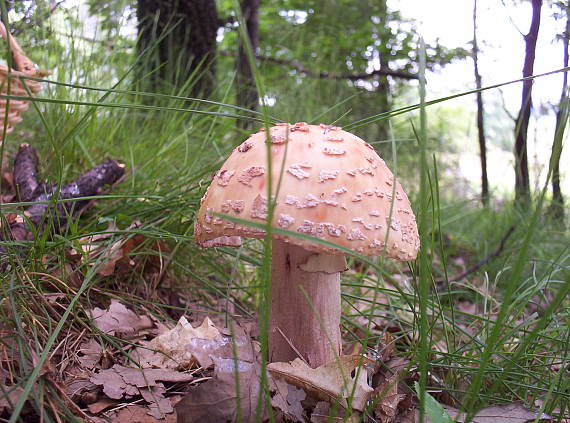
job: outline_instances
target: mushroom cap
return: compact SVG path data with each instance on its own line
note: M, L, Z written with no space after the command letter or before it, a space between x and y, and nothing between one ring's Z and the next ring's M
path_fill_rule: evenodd
M301 122L293 125L281 123L269 129L272 164L272 186L275 203L272 226L313 236L333 243L367 256L382 255L404 261L415 260L419 247L419 239L415 217L406 194L387 166L371 146L356 136L337 127L328 125L311 125ZM195 240L203 247L240 245L242 237L262 238L266 234L262 229L234 223L213 214L218 213L266 224L267 214L267 157L266 132L262 129L235 148L216 175L201 201L201 206L195 222ZM273 237L312 251L341 255L345 253L336 249L290 235L274 233Z

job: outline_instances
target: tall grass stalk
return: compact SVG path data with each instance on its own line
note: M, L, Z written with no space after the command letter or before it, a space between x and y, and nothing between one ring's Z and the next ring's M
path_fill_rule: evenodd
M423 421L425 412L426 390L428 374L428 356L430 349L430 332L428 320L428 301L431 271L430 270L428 252L430 238L428 232L430 193L428 183L427 140L427 118L425 101L426 97L426 83L425 76L426 66L425 45L422 38L420 42L419 55L419 67L420 127L418 135L419 151L420 187L420 204L418 214L418 228L421 246L419 254L418 292L419 308L419 366L420 374L419 387L420 421Z

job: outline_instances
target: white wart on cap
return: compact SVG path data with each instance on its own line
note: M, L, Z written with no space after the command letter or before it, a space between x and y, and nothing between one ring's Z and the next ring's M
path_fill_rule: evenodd
M387 166L370 145L358 137L335 126L325 125L311 125L301 122L293 125L282 123L270 128L269 135L271 142L273 190L277 188L282 166L284 170L274 212L273 226L321 238L367 256L383 255L403 261L415 260L419 247L419 239L415 217L406 194ZM215 177L203 198L195 225L195 239L202 247L239 245L242 237L263 238L264 231L253 227L236 224L213 214L219 213L263 223L267 220L267 207L266 188L268 173L266 162L266 133L261 130L236 147ZM274 234L274 238L311 250L331 254L344 254L338 250L287 235Z

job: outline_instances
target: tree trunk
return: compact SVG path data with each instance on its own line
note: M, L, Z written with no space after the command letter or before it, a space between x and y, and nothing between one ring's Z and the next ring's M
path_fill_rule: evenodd
M563 86L559 106L556 117L556 125L555 138L553 142L552 153L554 159L552 173L552 203L550 209L551 215L558 223L564 223L564 200L560 185L560 161L562 145L558 148L556 140L560 130L564 127L565 123L563 120L567 114L563 113L564 107L568 107L567 101L568 89L568 76L566 72L563 75ZM563 59L564 67L568 67L569 63L569 49L570 27L570 3L566 8L566 26L563 38Z
M391 93L390 82L388 76L382 75L378 79L378 85L376 89L377 96L378 110L381 112L387 112L391 110ZM378 128L378 136L379 140L384 141L390 140L389 122L386 118L377 122ZM389 62L381 57L380 60L381 69L386 68Z
M340 318L341 312L340 272L329 273L308 269L306 265L311 257L318 254L282 241L273 241L269 342L269 362L291 361L300 356L313 368L334 360L341 352ZM332 264L329 268L337 268L339 260L345 264L343 256L329 256L322 253L319 258L330 259Z
M215 0L137 0L138 34L137 53L142 56L138 71L141 89L153 92L164 92L193 97L208 97L212 94L215 84L215 65L216 37L219 24Z
M482 92L478 91L476 94L477 112L477 125L479 146L480 150L481 172L481 200L484 206L488 206L489 202L489 194L487 168L486 139L484 123L484 109ZM474 72L476 87L479 91L482 87L482 79L479 70L478 57L477 28L476 22L477 12L477 0L474 1L473 16L473 41L472 54L474 65Z
M237 104L242 107L255 111L258 104L258 95L251 67L248 58L245 43L247 41L240 38L237 60ZM251 48L254 54L256 53L259 41L258 34L259 21L258 16L260 0L241 0L241 12L246 26L246 30ZM246 119L240 119L238 122L238 127L247 130L251 129L253 122Z
M532 105L532 92L533 80L525 80L523 83L521 107L517 119L515 129L515 194L516 202L520 205L528 204L530 200L530 186L527 151L527 135ZM525 44L525 56L523 68L523 77L532 76L534 65L537 39L540 25L540 16L542 0L531 0L532 6L532 18L529 32L524 36Z
M391 92L390 81L387 75L379 75L378 80L378 85L376 89L378 106L378 109L381 113L390 111L391 107ZM388 12L386 0L381 0L378 5L379 9L379 22L378 24L379 34L384 44L386 36L382 36L390 29L387 22L388 18ZM390 136L389 129L389 121L385 119L377 122L378 130L378 139L384 141L389 140ZM386 70L389 69L389 58L387 52L378 51L379 55L380 69Z

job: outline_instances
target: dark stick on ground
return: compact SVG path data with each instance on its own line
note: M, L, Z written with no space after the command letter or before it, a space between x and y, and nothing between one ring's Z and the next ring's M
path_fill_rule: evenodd
M90 199L74 200L83 197L91 197L97 195L104 186L116 183L125 173L124 165L112 160L105 161L80 176L77 180L61 186L53 184L38 182L38 157L34 147L24 143L20 147L15 159L13 173L18 200L22 202L31 202L36 203L24 206L24 213L27 219L18 216L15 221L10 222L9 231L1 235L0 239L12 241L32 240L35 233L42 233L51 222L50 230L53 234L60 232L66 227L68 219L80 213L89 203ZM7 247L0 246L0 254L4 255L7 251ZM56 204L53 200L56 195L58 200Z
M19 150L15 158L13 172L14 183L17 188L18 199L23 202L28 202L32 201L34 193L37 189L39 185L37 174L37 170L39 161L36 151L29 145L24 143L20 145Z
M484 265L500 254L504 248L506 242L515 230L515 226L511 226L507 231L500 241L499 244L495 250L484 258L480 260L459 274L453 277L449 278L440 278L435 281L439 285L443 284L447 282L455 282L460 280L464 278L470 274L476 271Z

